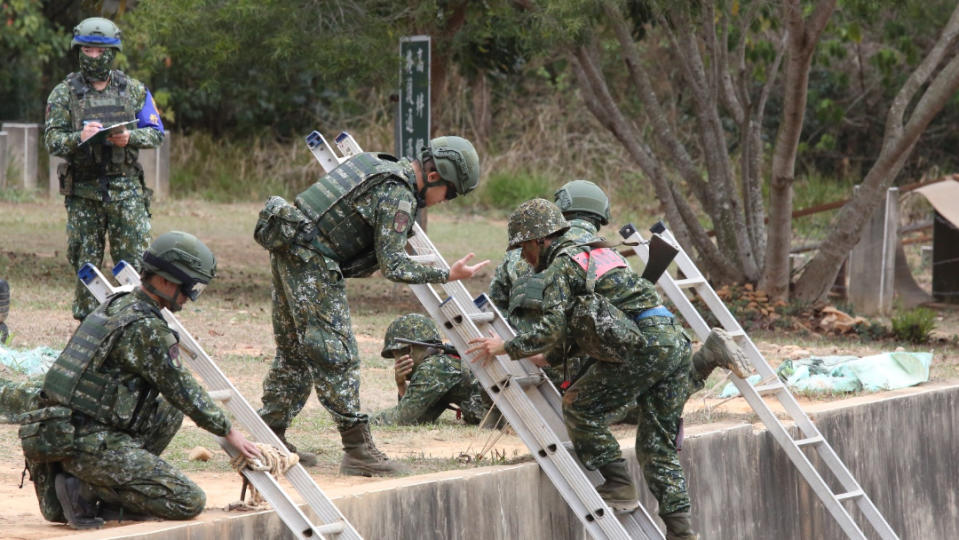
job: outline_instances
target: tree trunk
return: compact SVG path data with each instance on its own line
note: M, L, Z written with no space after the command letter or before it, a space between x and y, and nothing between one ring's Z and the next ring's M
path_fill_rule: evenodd
M823 0L818 3L807 24L802 17L802 9L799 0L789 0L784 6L784 16L788 33L786 69L784 84L784 106L781 125L776 139L771 169L769 217L764 269L758 286L773 299L786 299L789 291L789 254L791 242L792 204L795 164L804 117L808 92L808 77L814 51L822 31L835 8L835 0Z
M897 176L919 137L931 121L959 89L959 55L956 50L956 44L959 39L959 6L957 6L935 46L910 76L894 100L887 115L883 145L879 157L862 182L859 195L851 199L841 210L833 224L832 233L822 242L823 246L807 267L798 281L795 290L796 299L809 303L824 299L839 268L849 251L858 241L864 226L881 203L886 189ZM949 59L947 63L937 74L913 108L904 126L902 121L915 95L926 83L944 59Z

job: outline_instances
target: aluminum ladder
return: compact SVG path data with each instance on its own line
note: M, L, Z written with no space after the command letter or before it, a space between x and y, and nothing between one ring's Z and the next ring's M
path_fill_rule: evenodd
M663 539L663 535L642 505L630 513L616 513L606 505L594 487L604 480L599 471L587 471L576 458L563 421L560 395L541 369L526 360L515 361L502 354L485 367L478 363L466 362L496 405L581 522L590 536L596 539ZM474 300L461 281L439 285L423 284L409 285L413 292L463 358L467 359L468 342L473 338L496 335L507 341L516 334L484 293ZM341 133L335 141L344 157L338 157L318 132L314 131L307 138L307 144L324 169L329 172L348 157L361 151L358 145L347 133ZM414 234L409 238L408 248L411 260L449 270L449 266L418 224L414 223Z
M272 475L265 471L243 470L243 475L263 496L270 504L295 537L302 540L319 538L343 540L362 538L331 501L319 488L303 467L298 462L285 473L286 478L299 493L322 522L318 525L311 522L296 503L292 500ZM180 349L188 367L202 378L212 399L218 402L232 414L237 422L251 433L253 440L274 446L283 454L290 455L285 446L216 365L195 339L169 310L164 307L162 314L168 325L178 333L180 340ZM123 290L131 290L140 284L139 276L133 267L122 261L114 268L113 273L121 286L115 288L94 265L87 263L78 273L81 280L101 304L110 295ZM239 454L223 437L215 437L222 448L233 458Z
M803 411L794 397L686 253L667 229L660 223L653 227L652 232L659 235L678 249L674 262L682 275L682 279L675 279L667 272L656 282L689 324L700 340L704 342L711 329L693 305L685 291L690 290L699 296L724 329L734 337L761 378L756 387L731 374L732 381L845 533L852 539L867 539L860 527L843 505L844 501L853 500L880 537L886 540L899 539L895 533L815 425ZM649 248L645 240L632 225L626 225L619 232L628 244L635 244L634 250L644 264L649 260ZM761 396L776 397L801 432L798 438L793 438ZM804 453L804 448L814 448L827 468L831 471L841 487L841 491L835 493Z

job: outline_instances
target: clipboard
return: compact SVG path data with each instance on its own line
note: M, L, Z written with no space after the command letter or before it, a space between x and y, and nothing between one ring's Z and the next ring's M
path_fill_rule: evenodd
M90 144L105 144L107 137L113 134L121 132L125 129L127 129L136 125L138 121L135 118L134 120L126 121L113 124L105 127L86 140L80 143L80 147Z

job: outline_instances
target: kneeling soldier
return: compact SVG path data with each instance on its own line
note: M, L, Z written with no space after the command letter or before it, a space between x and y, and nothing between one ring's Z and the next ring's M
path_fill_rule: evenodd
M157 238L144 254L141 288L112 296L85 318L45 377L37 404L43 408L22 415L21 441L46 520L67 522L75 528L94 528L114 516L132 519L151 517L182 520L197 516L205 506L205 495L199 486L159 457L179 427L184 413L203 429L224 438L247 458L260 456L257 447L232 427L226 416L180 362L178 336L162 317L161 308L178 311L187 300L195 300L214 276L216 264L212 252L194 236L174 230Z

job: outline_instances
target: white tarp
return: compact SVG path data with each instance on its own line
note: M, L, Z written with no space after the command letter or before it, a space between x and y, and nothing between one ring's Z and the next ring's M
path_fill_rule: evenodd
M930 352L889 352L865 357L847 356L833 356L815 357L799 360L788 360L782 363L777 370L777 375L793 390L820 393L836 393L862 391L869 392L902 388L928 381L932 356ZM730 382L720 394L721 399L738 395L740 391ZM759 375L753 375L748 380L752 385L759 381Z
M953 226L959 228L959 181L953 180L944 180L916 189L915 191L922 194L936 210L940 214L952 223Z

